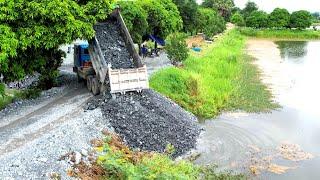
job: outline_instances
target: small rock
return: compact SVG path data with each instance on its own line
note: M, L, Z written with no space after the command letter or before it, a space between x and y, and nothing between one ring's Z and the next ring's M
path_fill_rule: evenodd
M41 162L46 163L48 159L43 157L44 158L39 158L38 161Z
M77 152L75 152L75 162L74 162L76 165L80 163L82 159L82 157L81 153Z

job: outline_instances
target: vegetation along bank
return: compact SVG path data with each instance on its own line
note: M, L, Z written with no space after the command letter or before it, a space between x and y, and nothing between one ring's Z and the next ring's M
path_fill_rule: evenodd
M251 64L252 58L245 54L245 37L236 30L231 30L225 34L213 44L204 49L200 55L192 54L187 58L182 67L173 67L162 70L158 72L151 77L150 84L152 88L174 100L183 107L200 117L205 118L210 118L216 116L223 110L228 110L239 109L251 112L264 111L278 107L272 102L270 93L265 86L260 82L257 67Z

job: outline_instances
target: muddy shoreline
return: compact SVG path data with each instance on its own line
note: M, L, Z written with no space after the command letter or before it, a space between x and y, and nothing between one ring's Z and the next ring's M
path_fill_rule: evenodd
M305 43L305 52L299 57L282 56L285 49L279 48L278 42L261 39L249 39L247 43L247 53L257 59L254 62L261 71L261 81L267 85L274 96L274 100L281 104L282 108L268 113L258 113L232 112L224 113L215 119L206 121L201 125L206 131L202 134L198 144L198 152L202 154L195 162L198 164L206 164L215 163L219 166L221 170L231 170L248 174L251 179L315 179L320 177L320 173L315 168L320 166L320 144L319 140L320 134L318 130L320 127L319 114L308 111L301 105L307 102L311 102L313 100L303 101L310 96L314 98L319 97L312 89L317 89L318 87L311 83L317 80L312 75L317 73L313 66L318 64L314 57L316 57L317 49L320 45L320 42L309 42ZM287 160L284 155L279 157L281 146L289 147L290 151L306 157L297 161ZM302 79L308 76L308 80ZM288 42L294 44L299 42ZM304 104L305 107L310 105Z

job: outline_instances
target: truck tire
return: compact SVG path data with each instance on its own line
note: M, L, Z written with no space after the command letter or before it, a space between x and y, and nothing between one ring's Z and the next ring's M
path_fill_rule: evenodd
M83 80L77 72L77 79L78 83L81 83Z
M88 76L87 79L87 83L86 81L87 88L89 91L90 93L92 90L92 81L93 77L92 76Z
M93 78L92 81L92 91L93 95L98 95L100 92L100 86L99 82L97 78Z

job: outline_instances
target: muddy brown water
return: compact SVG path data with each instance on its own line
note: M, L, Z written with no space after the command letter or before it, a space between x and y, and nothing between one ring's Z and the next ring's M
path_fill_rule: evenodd
M215 119L206 121L202 124L205 130L200 139L198 145L198 150L202 155L195 161L199 164L210 164L214 163L218 165L219 169L247 173L254 179L320 179L320 111L319 107L320 97L320 41L297 41L293 42L287 41L275 42L263 40L249 40L248 45L248 52L258 59L256 63L262 72L263 82L268 84L275 96L275 100L283 107L270 113L250 114L242 112L230 113L225 113ZM313 158L297 161L287 160L279 154L278 147L285 142L300 146L303 152L312 154ZM268 159L270 160L268 167L272 164L289 167L287 171L279 174L273 173L266 170L261 170L259 175L253 175L250 167L257 161L262 161Z

